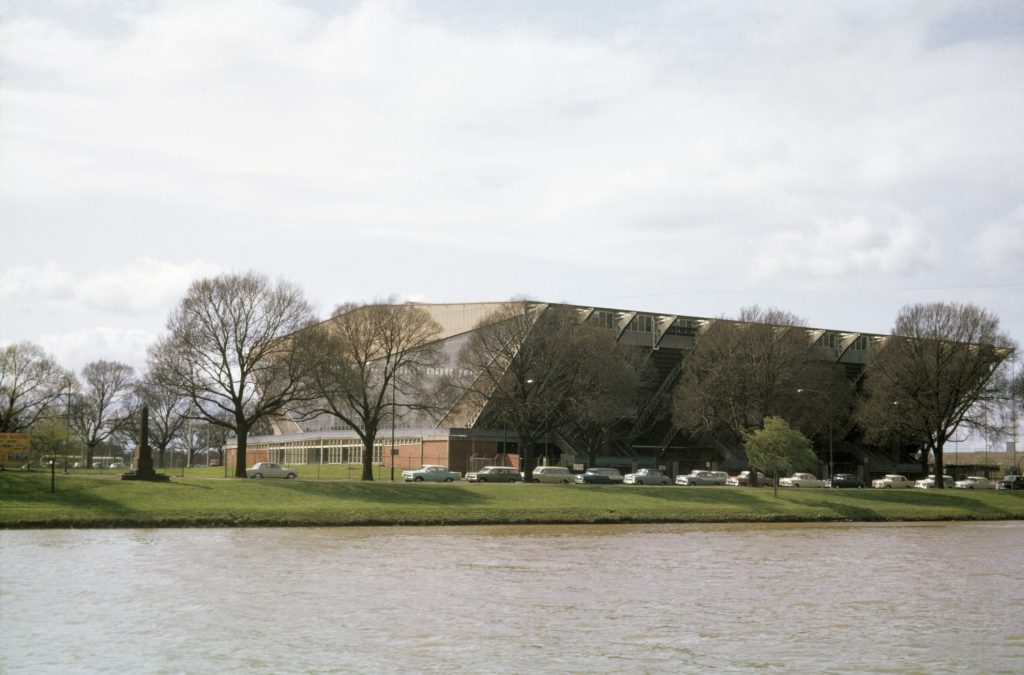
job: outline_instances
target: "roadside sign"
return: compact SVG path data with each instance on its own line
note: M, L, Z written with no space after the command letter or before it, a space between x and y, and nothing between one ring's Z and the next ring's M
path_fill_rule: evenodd
M6 464L10 461L23 461L29 459L31 434L25 433L0 433L0 465Z

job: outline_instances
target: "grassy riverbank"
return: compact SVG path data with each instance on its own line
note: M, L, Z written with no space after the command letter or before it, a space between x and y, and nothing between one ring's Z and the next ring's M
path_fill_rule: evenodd
M71 527L321 526L588 523L983 520L1024 518L1024 493L987 491L859 490L788 489L774 497L771 489L620 486L428 484L291 481L258 481L179 478L163 484L123 481L110 477L57 476L56 493L50 494L50 475L39 473L1 472L0 477L0 528Z

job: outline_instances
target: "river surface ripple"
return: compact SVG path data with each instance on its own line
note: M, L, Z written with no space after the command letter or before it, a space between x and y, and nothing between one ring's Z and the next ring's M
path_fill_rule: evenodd
M1020 585L1024 548L1024 522L984 523L373 528L57 530L0 531L0 673L308 673L312 672L623 673L699 672L904 673L1019 673L1024 671L1024 593Z

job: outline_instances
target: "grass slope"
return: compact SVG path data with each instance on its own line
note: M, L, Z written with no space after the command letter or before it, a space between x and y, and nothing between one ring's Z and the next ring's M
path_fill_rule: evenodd
M55 495L50 493L50 475L39 473L0 472L0 528L64 527L153 527L411 525L581 523L983 520L1024 518L1024 493L987 491L862 490L782 489L776 499L770 489L621 486L430 484L341 481L260 481L177 478L162 484L120 480L110 477L58 476Z

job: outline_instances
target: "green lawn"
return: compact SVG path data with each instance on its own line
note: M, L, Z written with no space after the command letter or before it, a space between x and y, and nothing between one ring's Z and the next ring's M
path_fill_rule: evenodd
M859 490L789 489L774 497L772 490L728 487L682 487L538 485L419 484L347 481L222 480L189 476L162 483L123 481L111 476L57 475L56 493L50 494L50 476L46 472L0 472L0 527L102 527L336 525L399 525L662 522L883 521L1005 519L1024 519L1024 493L987 491Z

